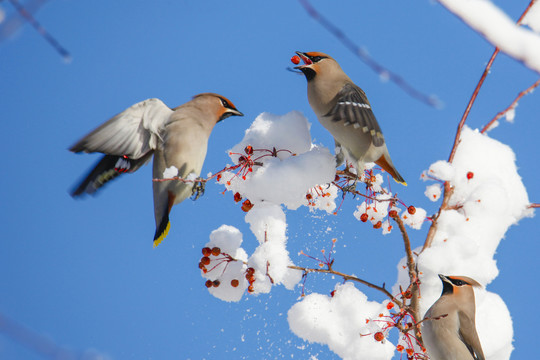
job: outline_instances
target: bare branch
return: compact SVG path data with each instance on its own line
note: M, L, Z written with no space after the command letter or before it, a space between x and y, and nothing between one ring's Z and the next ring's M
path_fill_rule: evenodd
M330 274L342 277L344 280L348 280L355 281L377 290L383 293L388 297L397 305L402 308L403 303L395 297L386 289L384 285L382 287L374 284L367 281L354 276L349 275L336 271L332 269L327 269L305 268L292 265L287 267L289 268L302 271L307 274L312 272Z
M472 107L481 88L489 72L496 57L499 52L499 48L495 48L495 49L473 93L465 110L458 127L455 138L453 147L450 154L448 162L452 163L458 145L460 141L460 137L461 131L464 125ZM516 23L519 25L530 9L536 0L531 0L528 6L524 11Z
M452 163L458 146L460 141L461 132L464 125L481 87L483 84L500 49L496 48L491 56L481 77L475 89L460 121L457 130L453 146L449 158L448 162ZM437 221L442 212L448 208L448 204L453 191L453 189L448 182L444 182L444 193L441 206L438 212L434 217L422 250L423 251L431 246L437 227ZM529 4L520 17L517 22L518 26L536 1L537 0L531 0Z
M537 81L525 90L519 93L518 95L510 105L505 109L497 114L491 121L487 123L481 131L481 133L486 133L484 132L489 131L493 124L499 119L503 116L509 111L515 108L519 100L524 96L530 93L537 87L540 85L540 79L537 80Z
M22 17L43 37L63 58L67 62L71 61L71 56L69 52L46 30L33 16L30 12L26 10L24 6L17 0L8 0L15 8Z

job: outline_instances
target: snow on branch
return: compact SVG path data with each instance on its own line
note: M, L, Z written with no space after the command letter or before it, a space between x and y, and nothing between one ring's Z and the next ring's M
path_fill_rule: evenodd
M532 31L524 28L515 23L501 10L489 0L439 0L440 3L453 13L474 30L482 35L485 39L505 53L519 61L523 62L526 66L540 74L540 36ZM529 5L525 13L532 7L536 0L532 0Z

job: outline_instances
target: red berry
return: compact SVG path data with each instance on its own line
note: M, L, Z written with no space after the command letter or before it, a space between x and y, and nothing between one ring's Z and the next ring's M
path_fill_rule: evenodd
M244 157L243 155L238 158L238 162L241 163L246 162L246 157Z
M201 263L204 265L209 265L211 260L210 259L209 257L205 256L201 258Z
M376 229L378 229L382 227L382 223L383 222L379 221L377 223L372 226Z
M206 257L210 255L211 253L211 249L208 247L206 247L202 249L202 254Z
M333 297L334 297L336 290L334 290L329 294Z
M247 267L246 273L252 275L255 273L255 269L251 267L249 267L248 269Z
M234 287L238 287L239 283L239 280L235 279L231 280L231 286Z
M234 201L237 202L241 201L242 199L242 197L240 193L236 192L234 195Z
M386 307L387 307L388 310L392 309L394 306L395 305L391 302L389 302Z
M407 210L409 214L413 215L414 213L415 215L416 209L415 207L411 205L412 206L409 206Z
M402 352L404 350L404 346L402 345L398 345L397 344L396 349L398 352Z
M381 332L376 332L374 336L375 340L381 342L379 341L383 341L385 337L383 333Z
M216 178L217 181L219 182L221 179L221 174L218 174Z
M244 150L246 154L251 155L253 154L253 150L252 146L248 145L249 146L246 146Z
M201 270L205 269L205 265L201 262L199 262L199 265L198 265Z
M367 213L363 213L360 217L360 219L362 222L366 222L367 221L369 216L368 215Z
M389 217L393 218L397 217L398 214L396 210L390 210L389 215L388 213Z
M308 200L312 200L313 196L312 195L308 193L307 195L306 193L306 199Z
M207 280L205 283L205 285L208 289L209 288L213 286L213 282L211 280Z
M213 286L215 287L219 287L220 285L220 281L218 280L214 280L212 283Z
M241 209L245 212L249 212L254 205L248 200L246 199L243 203Z
M298 65L300 62L300 57L296 55L295 55L291 58L291 62L296 65Z
M214 247L213 249L212 247L211 253L212 251L212 255L216 256L220 255L221 251L222 250L218 247Z
M474 173L469 171L470 172L467 172L466 176L468 180L472 179L474 177Z
M253 285L250 285L248 288L248 292L250 293L254 292L254 288Z

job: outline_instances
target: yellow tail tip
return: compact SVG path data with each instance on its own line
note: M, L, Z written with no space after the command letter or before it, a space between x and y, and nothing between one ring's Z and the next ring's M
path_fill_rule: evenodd
M168 222L164 230L158 237L153 240L153 248L155 248L164 240L168 233L170 229L170 222Z

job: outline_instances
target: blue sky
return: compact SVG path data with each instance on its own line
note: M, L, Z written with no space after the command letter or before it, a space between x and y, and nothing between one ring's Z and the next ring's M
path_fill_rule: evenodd
M306 343L289 332L286 313L301 293L277 287L269 295L249 296L232 305L209 296L196 264L211 231L223 224L235 225L243 232L245 249L253 251L256 241L244 222L244 214L220 185L209 183L204 196L195 202L188 200L173 209L169 237L156 249L151 249L154 230L150 165L109 185L97 197L74 201L67 192L99 157L71 154L66 148L99 124L138 101L157 96L172 108L185 102L198 93L212 91L230 98L245 117L232 117L217 125L212 135L203 174L219 171L230 161L225 151L237 143L256 116L263 111L281 114L298 109L310 119L314 142L332 147L332 139L316 119L307 101L305 79L286 70L295 51L322 51L335 57L353 80L366 91L387 140L394 163L410 186L399 190L399 197L432 213L439 207L423 196L426 184L418 180L421 172L436 160L448 158L460 116L494 48L434 1L341 2L313 1L313 5L377 60L428 94L436 94L446 105L439 111L413 99L392 83L384 82L309 16L296 1L253 2L185 1L78 1L58 0L48 2L35 16L74 57L68 65L28 24L0 44L0 91L3 170L0 179L0 272L0 313L76 353L95 351L115 359L234 359L337 358L325 347ZM380 283L394 284L403 246L397 232L385 237L351 216L358 201L348 198L337 216L288 210L289 250L297 264L314 265L296 254L301 250L314 253L329 246L331 237L338 238L335 268ZM537 353L533 301L540 296L536 283L538 220L533 217L511 228L495 255L501 274L487 289L501 295L513 316L516 348L512 358L531 358ZM537 141L540 109L537 92L521 100L514 124L503 123L489 135L513 147L531 202L540 202ZM539 77L505 55L499 55L469 118L468 126L481 127ZM40 359L31 351L0 333L0 359ZM311 275L305 290L329 293L337 280ZM521 0L509 2L495 2L516 20L529 2ZM413 247L422 245L428 226L411 233ZM361 287L372 299L383 300L382 295ZM0 2L10 17L14 15L10 3Z

